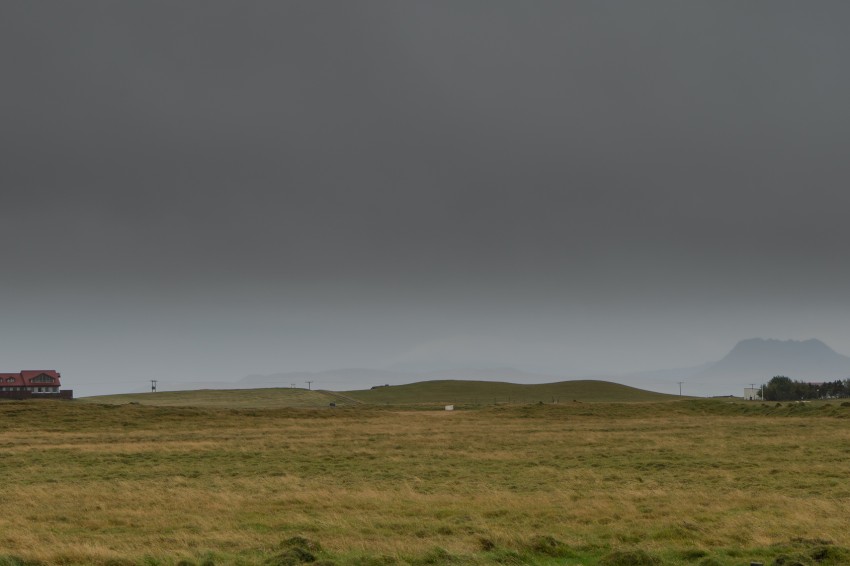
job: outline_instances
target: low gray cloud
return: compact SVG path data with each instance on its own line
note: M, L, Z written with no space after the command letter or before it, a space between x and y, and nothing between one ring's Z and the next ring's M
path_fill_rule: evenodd
M749 335L821 339L850 352L850 335L839 321L846 315L848 167L843 151L850 125L845 4L620 2L518 3L166 2L9 2L0 7L0 58L4 65L0 139L0 249L7 275L0 284L7 364L64 366L95 387L120 367L131 381L161 370L212 377L381 363L459 336L493 337L493 344L515 343L517 364L536 356L547 370L640 369L706 361Z

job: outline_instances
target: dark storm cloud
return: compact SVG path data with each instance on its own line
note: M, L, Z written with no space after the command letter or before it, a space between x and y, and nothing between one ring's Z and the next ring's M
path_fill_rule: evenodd
M795 313L810 303L823 310L845 298L848 185L850 173L844 154L850 129L845 3L512 2L180 2L6 2L0 9L0 50L4 73L0 112L0 222L15 236L2 239L0 250L10 273L52 272L52 279L3 281L4 289L32 312L39 305L135 305L135 313L151 300L214 309L298 306L311 313L329 304L341 318L364 320L357 305L369 305L376 341L393 332L391 311L430 320L417 306L452 305L443 319L425 322L431 336L510 323L560 336L572 336L574 324L608 329L607 312L641 313L645 309L673 309L695 317L719 306L730 312L793 303ZM657 313L652 332L674 325L676 316Z

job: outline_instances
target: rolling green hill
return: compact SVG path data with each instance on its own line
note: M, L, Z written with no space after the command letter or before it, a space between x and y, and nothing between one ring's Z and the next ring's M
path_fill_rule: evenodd
M530 385L485 381L439 380L353 391L339 392L283 388L228 390L203 390L112 395L83 398L81 402L108 404L136 403L159 406L188 406L234 408L267 408L290 407L316 408L327 407L333 402L339 407L358 405L435 405L448 404L471 405L550 403L578 401L587 402L643 402L675 399L675 396L651 392L605 381L583 380Z
M678 398L674 396L642 390L610 382L593 380L581 380L531 385L484 381L443 380L421 382L404 385L379 387L368 390L342 392L345 396L369 404L408 404L431 403L464 404L537 403L569 402L575 400L585 402L620 402L657 401Z

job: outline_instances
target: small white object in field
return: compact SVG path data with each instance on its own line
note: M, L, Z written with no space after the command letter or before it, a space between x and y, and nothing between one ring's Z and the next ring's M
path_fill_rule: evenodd
M453 411L454 409L454 405L446 405L445 408L446 411Z

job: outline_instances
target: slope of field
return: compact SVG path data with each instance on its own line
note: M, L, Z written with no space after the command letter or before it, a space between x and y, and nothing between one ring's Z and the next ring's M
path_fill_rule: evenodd
M581 380L529 385L487 381L442 380L415 383L406 385L379 387L368 390L343 392L346 396L365 403L380 404L410 404L433 403L468 404L535 403L559 403L575 401L588 402L640 402L679 399L675 396L647 391L610 382L593 380Z
M353 400L329 391L310 391L305 389L285 388L271 388L267 389L222 390L204 390L125 394L89 397L78 400L82 402L118 405L133 403L156 406L180 406L238 408L275 408L292 407L313 408L328 407L331 402L339 406L359 404Z
M339 392L284 388L230 390L204 390L111 395L82 398L83 402L109 404L137 403L156 406L181 406L239 408L276 408L293 407L314 408L327 407L332 403L339 407L363 404L382 405L436 405L443 404L476 405L580 402L643 402L679 399L675 396L642 390L609 382L586 380L529 385L484 381L438 380L355 391Z

